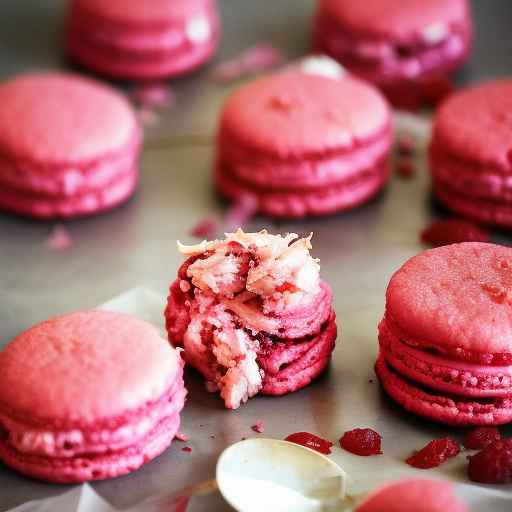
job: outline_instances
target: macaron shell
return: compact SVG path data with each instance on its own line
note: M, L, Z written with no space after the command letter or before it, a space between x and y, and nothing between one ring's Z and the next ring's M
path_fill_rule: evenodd
M408 343L425 348L434 347L441 353L446 350L455 355L457 349L479 354L512 353L512 311L507 293L512 287L512 249L498 245L478 243L462 243L426 251L412 258L392 277L386 293L387 304L386 311L407 338Z
M266 155L274 155L280 158L293 157L344 149L349 150L380 132L389 124L390 115L387 103L374 88L355 78L347 76L336 79L291 70L257 80L237 90L226 102L220 122L220 138L226 137L234 143L244 148L257 150Z
M47 165L67 163L81 163L114 153L129 143L138 129L133 111L128 102L120 93L98 82L76 75L55 72L26 74L9 80L0 85L0 100L3 106L0 110L0 153L4 159L22 159Z
M406 479L398 482L389 483L378 488L365 497L362 502L355 508L355 512L409 512L413 511L418 512L468 512L469 510L456 496L453 484L449 482L438 480L416 479Z
M99 419L115 417L161 396L176 377L180 370L180 358L159 335L158 331L148 324L127 315L97 310L72 314L55 318L39 324L18 336L0 354L0 408L11 412L13 416L24 418L33 422L53 420L67 421L84 425L93 423Z
M368 37L401 40L409 38L413 35L417 35L430 26L443 24L448 26L466 21L468 10L468 4L466 0L367 0L363 2L356 2L352 0L321 0L319 8L333 17L342 25L343 29L360 37Z
M438 422L458 427L469 426L497 426L506 424L512 421L512 399L484 399L480 402L476 399L466 399L440 395L416 386L410 381L406 380L392 370L386 362L384 356L380 355L375 366L376 373L387 394L408 411L419 416Z
M466 161L501 170L508 175L512 172L511 145L512 135L512 80L496 80L469 88L453 95L442 104L435 117L433 128L433 141L442 148L445 153Z

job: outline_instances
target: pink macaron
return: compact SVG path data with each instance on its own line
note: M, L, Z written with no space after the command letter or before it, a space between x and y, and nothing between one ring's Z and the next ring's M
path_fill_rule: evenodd
M362 502L355 508L355 512L469 512L469 508L457 497L452 483L439 480L415 479L407 479L381 486L364 498Z
M112 78L146 80L159 79L180 75L198 67L211 58L218 44L220 29L216 0L154 0L142 2L138 0L73 0L70 6L66 26L67 48L68 54L78 63L94 71Z
M431 88L439 88L440 80L462 65L468 59L472 38L472 24L468 0L368 0L360 2L349 0L319 0L315 24L315 46L317 51L321 51L338 60L351 71L381 87L395 105L405 107L417 107L435 95Z
M185 348L184 359L205 376L208 390L220 392L227 408L235 409L255 394L281 395L295 391L307 385L324 371L330 360L334 348L337 331L330 287L319 278L319 263L310 256L310 238L300 239L295 234L271 235L266 232L248 233L240 231L226 235L226 239L202 243L195 246L180 246L181 252L188 258L180 269L176 280L171 284L165 316L170 342Z
M69 218L96 213L110 209L125 201L133 194L138 178L138 159L141 135L134 113L126 99L112 88L77 75L53 72L21 75L0 84L0 199L0 208L36 218Z
M459 214L480 222L512 228L512 93L512 80L489 81L462 91L454 95L442 104L435 116L429 154L434 194L445 206Z
M177 431L186 393L182 379L183 367L181 357L151 325L127 315L99 310L73 313L40 323L17 337L0 353L0 461L27 475L52 482L69 483L110 478L131 472L157 456L169 446Z
M257 80L242 87L229 97L225 104L218 127L215 178L218 190L232 202L246 196L254 200L260 212L275 217L299 218L312 215L322 215L349 209L368 201L379 192L388 180L389 172L387 161L391 143L391 120L388 105L378 91L371 86L345 73L335 62L325 58L313 58L282 72Z
M384 388L390 396L409 411L438 422L460 426L505 424L512 420L512 248L477 242L451 245L423 252L411 259L394 274L387 289L385 315L379 327L380 354L376 364L376 371Z

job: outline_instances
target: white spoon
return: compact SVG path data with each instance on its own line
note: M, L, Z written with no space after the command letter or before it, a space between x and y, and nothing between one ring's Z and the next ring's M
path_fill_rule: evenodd
M235 443L222 452L216 467L216 480L211 480L190 486L170 496L166 495L154 496L124 512L151 512L160 511L164 508L170 512L185 510L189 498L209 494L218 490L226 501L238 512L261 512L267 510L274 512L324 512L331 511L342 512L351 501L350 497L345 498L347 475L338 465L320 453L294 443L274 439L256 438Z

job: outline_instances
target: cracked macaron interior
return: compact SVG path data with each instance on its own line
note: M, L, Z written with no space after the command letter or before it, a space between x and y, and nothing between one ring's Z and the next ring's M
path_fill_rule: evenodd
M259 393L282 394L301 388L323 371L328 364L336 336L335 316L332 307L332 294L327 284L321 281L319 262L310 255L312 237L300 238L295 234L273 235L266 232L248 233L239 230L235 233L227 234L225 239L189 246L179 245L180 251L187 257L171 287L166 314L166 320L170 341L176 345L183 345L185 360L202 373L211 392L219 391L227 408L236 409L249 398Z

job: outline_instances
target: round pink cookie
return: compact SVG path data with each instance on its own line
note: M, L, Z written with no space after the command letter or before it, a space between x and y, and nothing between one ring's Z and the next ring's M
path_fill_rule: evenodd
M510 142L512 135L509 113L512 109L512 80L488 82L462 91L453 96L444 103L435 116L432 139L429 152L435 195L445 205L456 212L479 221L508 227L512 227L512 189L510 177L512 173L512 163Z
M144 80L162 78L183 74L196 68L209 59L217 47L220 31L220 24L215 0L156 0L142 3L136 0L116 0L105 2L98 0L74 0L71 4L67 21L67 49L70 56L79 63L102 74L116 78Z
M468 507L456 496L453 484L444 481L421 479L407 479L381 486L372 492L356 507L355 512L409 512L413 510L417 512L469 512Z
M126 99L116 91L99 83L76 75L52 72L21 75L0 85L0 99L4 106L0 112L0 207L36 217L70 217L105 210L127 199L133 192L138 176L138 157L140 145L140 131L132 109Z
M49 481L67 483L109 478L128 473L157 456L169 446L179 426L179 414L183 406L186 393L183 383L181 358L151 325L124 314L97 310L73 313L40 323L17 337L0 354L0 460L24 474Z
M391 125L389 109L385 101L375 89L335 68L336 73L327 75L309 69L306 61L302 66L255 81L239 89L227 100L222 113L218 132L215 177L218 189L230 199L234 200L242 194L254 196L262 212L278 217L303 217L309 215L330 213L353 207L371 198L383 187L388 177L387 159L391 140Z
M433 95L428 87L438 87L439 78L461 66L468 57L472 38L472 26L468 0L370 0L366 2L354 2L350 0L320 0L315 21L315 43L316 49L330 55L356 74L379 85L398 106L419 106ZM409 105L413 97L417 105Z
M512 419L512 281L512 249L502 246L480 243L463 243L443 247L424 252L410 259L392 278L387 290L385 315L379 327L380 356L376 368L384 387L392 397L409 410L434 420L459 425L502 424Z

